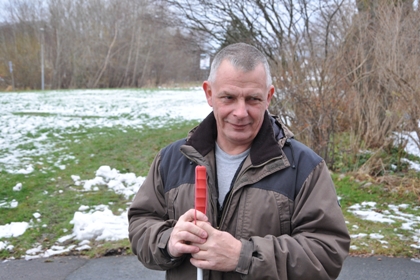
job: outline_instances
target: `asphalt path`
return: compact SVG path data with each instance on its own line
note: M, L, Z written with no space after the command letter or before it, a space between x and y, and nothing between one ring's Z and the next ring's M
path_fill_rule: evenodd
M28 261L24 260L13 260L5 261L0 263L0 280L28 279L33 280L47 280L52 279L61 280L113 280L117 279L128 280L134 279L161 280L165 279L165 273L161 271L155 271L147 269L139 262L135 256L114 256L92 259L88 259L77 257L60 257L41 259L36 259ZM377 256L364 258L358 257L348 257L345 262L341 273L338 280L376 279L385 280L391 279L406 280L420 280L420 262L416 262L406 258L397 258L379 257Z

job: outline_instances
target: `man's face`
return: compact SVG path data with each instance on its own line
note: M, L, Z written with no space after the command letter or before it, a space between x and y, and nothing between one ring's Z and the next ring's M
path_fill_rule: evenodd
M274 92L274 86L267 87L265 70L262 64L258 65L253 71L245 72L234 68L228 60L224 60L219 67L215 81L211 83L206 80L203 84L203 88L205 92L208 103L212 108L216 119L218 132L217 143L226 153L233 154L238 154L249 148L253 140L256 136L263 122L265 110L267 109Z

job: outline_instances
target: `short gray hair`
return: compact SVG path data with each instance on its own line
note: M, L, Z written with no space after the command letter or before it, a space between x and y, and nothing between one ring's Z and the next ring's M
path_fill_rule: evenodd
M211 65L210 72L208 79L209 82L214 82L216 78L216 73L221 63L226 59L236 68L241 70L247 72L254 70L259 64L262 64L265 70L267 87L271 86L272 80L270 69L268 62L265 56L255 47L245 43L236 43L227 46L219 51L214 58Z

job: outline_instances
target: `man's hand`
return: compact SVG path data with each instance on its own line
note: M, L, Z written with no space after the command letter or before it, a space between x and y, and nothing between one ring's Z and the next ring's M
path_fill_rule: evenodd
M168 253L173 257L179 257L184 254L189 253L193 254L198 252L200 248L196 246L205 242L208 235L206 231L194 224L195 210L190 208L185 214L180 217L175 226L171 234L167 247ZM201 212L197 211L197 221L207 223L208 219L206 215Z
M206 231L208 235L206 243L191 244L199 248L199 252L192 253L192 257L190 260L193 265L199 268L221 271L233 271L237 266L242 245L242 243L227 232L220 231L214 228L208 223L200 222L196 224Z

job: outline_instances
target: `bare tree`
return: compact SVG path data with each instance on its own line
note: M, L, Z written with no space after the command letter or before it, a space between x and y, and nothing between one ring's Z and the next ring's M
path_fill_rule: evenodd
M419 58L419 31L418 26L419 14L414 12L406 5L412 5L412 1L396 1L392 3L375 2L374 6L362 11L354 18L353 27L344 46L345 51L348 82L353 92L352 97L353 113L349 112L356 141L355 145L370 148L382 148L393 144L393 133L400 131L418 131L418 92Z
M228 0L204 1L192 0L174 1L168 0L185 19L187 27L205 34L218 46L235 42L248 42L262 50L271 60L274 79L278 89L271 110L282 115L285 122L291 125L297 137L320 153L333 168L336 149L335 134L345 132L350 138L350 147L352 154L357 154L361 148L382 148L393 142L393 132L406 130L419 131L418 98L419 45L418 12L413 13L413 0L375 1L357 1L353 4L349 1L232 1Z
M99 0L10 0L8 12L10 21L0 28L0 49L4 75L9 76L6 66L12 59L15 66L16 79L20 88L40 88L40 58L41 26L45 31L45 50L46 80L49 88L121 87L155 85L164 83L196 79L200 44L196 37L179 29L170 10L161 1L141 0L123 0L119 1Z
M337 129L337 119L340 114L341 103L343 76L335 67L341 61L336 55L350 21L344 13L346 1L326 1L322 2L285 0L281 1L235 1L227 0L205 1L192 0L174 1L166 1L177 9L189 28L207 34L217 46L237 42L247 42L256 46L268 56L272 65L272 73L278 89L271 110L281 115L286 123L292 126L298 137L312 147L328 160L332 148L330 139Z
M44 19L44 11L40 0L29 1L25 0L10 0L5 5L6 11L9 15L10 24L5 24L0 28L1 36L1 54L0 56L3 60L5 66L9 60L14 64L14 78L16 82L16 86L22 88L40 88L41 80L41 76L40 72L41 68L40 54L41 40L41 33L40 28L43 27Z

